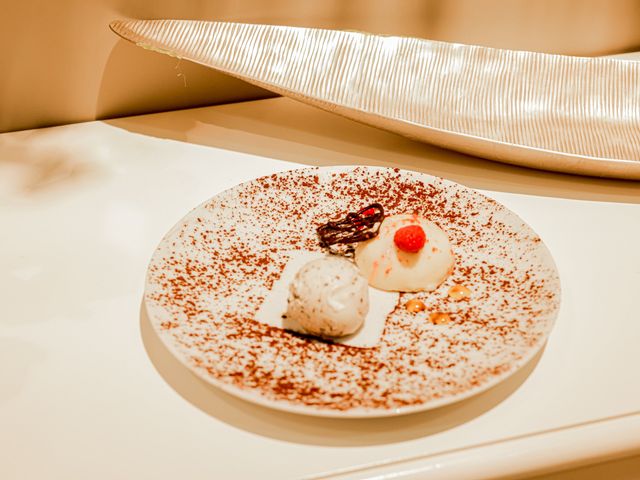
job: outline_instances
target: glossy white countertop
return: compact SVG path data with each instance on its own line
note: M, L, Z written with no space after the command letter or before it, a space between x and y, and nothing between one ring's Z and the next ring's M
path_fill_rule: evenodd
M0 135L0 297L3 306L0 322L0 473L1 479L228 478L490 478L537 473L640 453L640 311L637 304L640 287L640 183L593 179L546 173L498 164L430 147L280 98ZM470 400L429 412L380 420L329 420L276 412L238 400L201 382L163 348L140 309L146 265L161 236L192 207L235 183L299 165L363 164L396 166L428 172L477 188L513 209L539 233L555 257L564 287L561 312L546 348L536 359L506 382Z

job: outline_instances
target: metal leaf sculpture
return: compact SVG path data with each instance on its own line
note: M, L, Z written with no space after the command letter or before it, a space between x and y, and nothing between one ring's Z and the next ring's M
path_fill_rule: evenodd
M199 63L275 92L361 122L454 150L499 161L536 168L599 176L640 179L640 62L606 58L585 58L453 44L414 38L374 35L359 32L217 22L170 20L129 20L110 23L113 32L142 47Z

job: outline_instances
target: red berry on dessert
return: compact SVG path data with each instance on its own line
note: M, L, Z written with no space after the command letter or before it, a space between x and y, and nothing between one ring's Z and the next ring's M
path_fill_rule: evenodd
M426 242L426 236L424 231L420 225L409 225L396 230L394 237L394 242L397 248L408 253L417 253L423 248Z

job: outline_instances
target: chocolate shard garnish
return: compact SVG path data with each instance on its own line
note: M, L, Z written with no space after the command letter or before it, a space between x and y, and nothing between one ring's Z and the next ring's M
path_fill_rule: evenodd
M374 203L356 212L349 212L344 219L336 221L330 221L317 228L318 235L321 246L328 249L334 253L340 253L331 248L336 245L347 245L372 239L378 235L379 229L385 215L383 206L378 203Z

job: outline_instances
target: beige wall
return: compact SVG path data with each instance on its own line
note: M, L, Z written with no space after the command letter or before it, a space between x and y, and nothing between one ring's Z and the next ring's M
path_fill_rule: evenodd
M360 30L388 34L399 34L500 47L577 54L598 54L628 49L640 44L640 0L268 0L0 0L0 132L64 123L253 98L266 92L201 67L140 49L118 39L107 27L110 20L118 18L179 18L225 20Z

